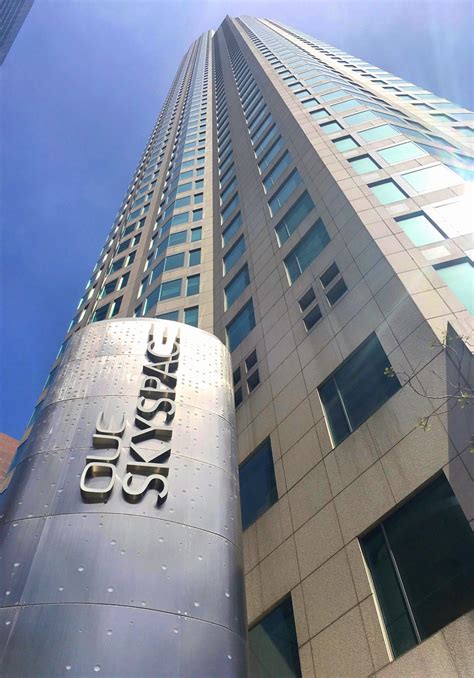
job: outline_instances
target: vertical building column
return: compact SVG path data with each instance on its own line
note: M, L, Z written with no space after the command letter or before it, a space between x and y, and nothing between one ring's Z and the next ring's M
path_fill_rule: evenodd
M69 343L30 435L18 450L15 469L1 498L0 549L0 639L3 676L90 676L246 676L246 620L243 586L240 515L230 365L227 350L215 336L179 323L145 319L128 319L94 324L76 333Z

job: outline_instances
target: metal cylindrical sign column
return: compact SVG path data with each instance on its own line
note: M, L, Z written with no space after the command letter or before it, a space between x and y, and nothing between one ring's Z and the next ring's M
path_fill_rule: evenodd
M240 515L230 363L227 349L212 335L192 327L162 320L128 319L100 323L84 328L69 341L27 441L20 446L9 484L0 496L3 516L0 525L0 674L5 677L43 676L184 677L246 676L246 627L242 563Z

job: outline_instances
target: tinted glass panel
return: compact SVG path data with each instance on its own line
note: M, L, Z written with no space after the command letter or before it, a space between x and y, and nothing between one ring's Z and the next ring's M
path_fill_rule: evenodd
M291 284L295 281L321 252L330 240L329 236L323 222L320 218L307 232L300 241L284 260L285 265L287 269L289 278Z
M468 260L464 260L453 263L452 265L446 264L435 266L437 272L451 290L470 312L474 316L474 265Z
M395 219L400 226L413 243L417 246L420 246L443 240L444 236L440 232L426 216L422 213L416 213Z
M245 241L242 235L223 258L224 266L224 273L228 272L238 260L245 251Z
M339 151L344 152L359 147L359 145L351 136L347 136L339 139L335 139L333 142Z
M370 184L369 186L381 204L390 204L390 203L402 200L408 196L391 180L387 180L374 184Z
M297 170L294 170L268 202L271 213L274 214L280 209L301 182L301 179Z
M395 164L420 157L426 154L419 146L412 142L408 142L403 144L399 144L388 148L379 150L378 152L383 159L390 164Z
M467 520L445 476L441 476L405 504L362 540L363 547L374 581L395 656L416 644L418 635L419 641L423 640L474 607L474 589L472 585L472 572L474 568L474 537ZM409 620L407 610L409 604L413 617L413 625ZM400 594L400 584L405 590L406 600ZM386 556L389 548L392 555L391 560Z
M431 167L422 169L402 175L403 179L409 183L415 190L422 193L436 190L461 183L461 179L447 168L442 165L438 165Z
M296 201L283 218L275 228L280 245L284 243L297 228L313 208L314 204L309 194L305 191Z
M240 344L255 326L255 318L252 300L250 299L231 321L226 328L229 348L231 352Z
M378 164L369 156L365 155L357 158L350 159L349 162L353 170L358 174L362 174L376 170L380 168Z
M365 130L359 132L360 136L366 141L374 141L394 136L398 134L397 130L392 127L392 126L387 124Z
M249 274L247 265L245 265L226 287L225 289L226 307L229 308L234 302L242 293L250 283Z
M223 245L226 245L237 231L239 230L242 224L242 218L240 212L234 218L229 225L223 232L222 235Z
M288 598L275 609L265 616L263 620L249 631L249 675L254 678L299 678L301 674L297 640L291 598Z
M240 495L242 519L242 528L246 529L278 499L270 440L268 437L245 462L239 468Z
M369 417L400 388L400 383L396 376L390 378L384 374L384 370L390 366L388 359L376 335L372 334L370 338L354 351L350 356L319 389L322 401L325 408L334 442L339 443L353 430Z

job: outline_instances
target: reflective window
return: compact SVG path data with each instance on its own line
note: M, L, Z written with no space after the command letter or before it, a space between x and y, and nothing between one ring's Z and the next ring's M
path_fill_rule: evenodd
M369 155L365 155L354 158L349 159L349 162L353 170L358 174L362 174L377 170L381 168Z
M184 253L179 253L173 255L167 256L165 260L164 270L168 271L184 266Z
M291 597L289 597L264 617L259 623L249 630L248 638L249 646L249 675L253 678L300 678L301 674L298 647Z
M373 192L381 204L388 204L405 199L407 196L391 179L373 184L369 184L369 187Z
M330 289L326 291L326 296L328 301L331 306L335 304L345 293L347 291L347 287L343 278L340 278Z
M298 227L309 213L314 207L314 203L308 193L305 191L295 202L275 228L278 239L280 245L282 245Z
M181 231L169 235L168 242L168 246L172 246L185 243L186 242L187 232L185 231Z
M168 281L162 283L160 287L160 295L159 300L162 301L179 296L180 296L181 292L181 280L179 279L177 280Z
M199 312L198 305L194 307L188 308L184 310L184 322L189 325L196 327L198 327L198 310Z
M322 119L329 116L329 112L324 108L320 108L320 109L313 111L310 112L310 114L313 118L317 120Z
M356 114L344 117L344 122L349 125L354 125L376 119L380 117L371 111L362 111Z
M318 305L316 305L303 319L305 327L308 331L322 318L322 314Z
M438 274L444 281L455 295L463 304L470 313L474 315L474 265L469 259L463 259L436 265L435 269Z
M229 350L232 351L241 343L255 326L255 319L252 299L250 299L240 311L236 315L227 326L226 329Z
M334 144L339 151L342 152L348 151L359 147L359 144L350 136L346 136L333 140Z
M239 203L239 197L238 193L236 193L231 200L222 211L221 215L222 219L222 223L223 222L227 219L237 206Z
M334 104L332 104L332 109L337 112L342 112L361 105L361 102L360 102L355 99L350 99L348 100L340 103Z
M419 212L396 218L395 220L400 226L413 243L417 246L421 246L442 240L446 237L436 228L432 221L422 212Z
M203 209L193 210L193 216L192 220L193 222L201 220L203 217Z
M395 136L400 133L390 125L386 124L365 130L359 131L359 135L366 141L369 142L383 139L388 138L392 136Z
M292 162L292 158L288 150L277 163L271 171L266 177L263 182L266 191L268 191L274 184L279 177Z
M274 194L272 198L268 202L271 214L274 215L283 205L289 198L293 192L301 183L301 179L297 170L294 170Z
M159 319L178 321L179 319L179 311L171 311L171 312L160 314L156 316Z
M189 276L187 279L187 286L186 295L189 296L199 293L200 289L200 276L198 273L197 275Z
M278 154L283 147L284 143L282 138L280 136L277 141L273 145L263 158L258 164L261 172L264 172L267 167L269 167L273 160Z
M324 133L329 134L331 134L339 132L343 129L341 125L336 121L329 121L331 122L324 123L320 125L320 127Z
M202 239L202 227L198 227L191 230L191 242L193 242L198 241Z
M318 218L318 221L312 226L291 251L284 260L290 284L294 283L295 281L321 252L330 240L329 236L322 220Z
M237 232L240 228L242 224L242 219L240 211L234 218L226 229L222 232L222 238L223 246L225 246Z
M472 573L474 569L474 537L467 520L445 476L441 475L360 540L370 570L393 652L396 657L410 649L474 607L474 588L472 584Z
M244 236L241 236L231 248L223 258L224 274L228 272L238 260L245 251L246 250Z
M385 376L384 369L390 367L388 359L376 335L372 334L366 341L353 352L319 388L320 397L325 410L328 423L334 444L338 444L369 417L395 393L401 386L396 376L391 377Z
M228 309L242 293L250 283L249 273L247 263L236 275L225 288L226 309Z
M257 448L246 461L241 464L239 468L240 496L242 520L242 526L244 530L252 524L278 499L270 439L266 438Z
M426 154L418 145L412 142L408 142L406 143L400 144L383 149L377 151L383 159L391 165L410 160L423 156Z
M403 179L413 187L417 192L422 193L436 190L461 183L461 179L454 173L443 165L439 164L431 167L421 169L411 172L402 175Z

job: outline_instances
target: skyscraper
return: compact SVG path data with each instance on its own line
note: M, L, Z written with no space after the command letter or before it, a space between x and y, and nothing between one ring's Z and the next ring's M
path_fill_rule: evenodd
M16 466L26 463L23 450L41 416L70 346L86 327L105 320L155 318L187 324L217 335L231 352L236 419L251 676L390 676L427 675L462 676L474 670L467 640L472 627L474 543L469 524L474 519L471 444L473 269L472 216L472 113L421 88L273 20L227 17L217 31L203 34L186 53L87 286L19 449Z
M0 65L3 63L15 39L33 4L33 0L3 0L0 12Z

